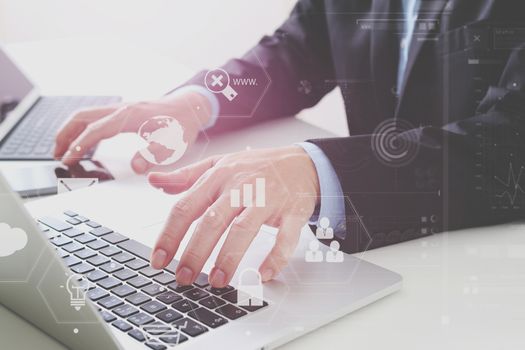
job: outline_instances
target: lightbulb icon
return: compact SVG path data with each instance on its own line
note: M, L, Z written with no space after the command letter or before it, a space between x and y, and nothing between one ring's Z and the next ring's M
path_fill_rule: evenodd
M70 296L70 306L74 307L78 311L84 306L86 305L86 292L90 287L90 283L85 276L77 274L73 274L68 277L66 284L66 289Z

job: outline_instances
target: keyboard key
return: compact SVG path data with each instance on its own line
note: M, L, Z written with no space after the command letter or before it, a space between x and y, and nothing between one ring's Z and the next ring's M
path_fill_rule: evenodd
M65 220L68 223L73 225L77 225L82 223L83 222L75 218L69 218Z
M172 331L158 338L160 339L160 340L168 344L175 345L180 344L188 340L186 336L179 332Z
M157 284L151 284L141 289L150 296L155 296L162 293L166 291L166 288Z
M157 296L157 298L158 300L168 305L174 303L174 302L182 299L183 298L179 295L171 291L169 291Z
M231 320L234 320L247 314L247 312L231 304L227 304L225 305L220 307L216 309L215 308L215 312L224 316Z
M73 217L77 216L78 214L72 211L68 210L67 210L65 211L64 212L64 213L66 216Z
M198 288L194 288L194 289L188 291L183 294L186 297L192 300L198 300L208 296L210 294Z
M158 301L153 300L140 306L141 309L151 314L154 314L160 311L162 311L166 309L166 306Z
M117 246L122 249L126 251L147 261L149 261L151 254L152 249L145 245L134 240L130 239L131 240L128 240L118 244Z
M130 305L122 305L112 310L113 312L114 313L120 317L125 318L126 318L135 314L139 312L140 311L136 308Z
M147 325L143 327L143 330L148 334L155 336L166 334L167 332L174 331L174 327L164 324L160 322L157 321L155 322Z
M105 322L111 322L117 319L116 318L116 317L110 313L104 310L101 310L100 313L101 316Z
M108 243L105 242L101 240L96 240L87 244L88 247L92 249L97 250L104 248L108 246Z
M77 242L72 242L68 244L63 246L62 245L62 249L70 253L73 253L82 249L84 249L84 246Z
M153 340L145 343L148 347L154 350L165 350L168 348L157 340Z
M63 221L50 217L44 217L44 218L37 220L41 223L55 230L56 231L61 232L71 228L73 227L69 224Z
M88 226L92 228L98 228L102 226L96 222L92 221L87 221L89 222L84 223Z
M75 237L75 240L83 244L86 244L96 240L96 237L90 234L85 234Z
M82 231L75 228L71 228L71 229L66 230L62 232L62 234L68 237L73 238L83 234L83 232Z
M119 248L112 246L110 246L100 250L100 253L106 256L110 257L115 255L121 253L121 251Z
M91 290L86 293L87 296L90 300L95 301L99 300L109 295L110 294L106 291L100 288L96 288Z
M80 221L83 222L88 222L89 220L89 219L83 216L77 215L75 218Z
M206 325L212 328L216 328L229 322L224 318L204 308L199 308L189 312L188 315L189 316Z
M129 335L135 339L140 342L144 342L146 339L142 331L138 329L134 329L129 332L128 331L128 336Z
M162 321L167 323L171 323L174 321L183 317L183 315L176 311L171 309L169 309L161 312L156 315L156 317Z
M108 277L106 278L101 280L97 282L98 285L106 289L111 289L115 287L120 285L121 283L120 281L112 277Z
M123 266L117 263L113 262L109 262L105 264L101 266L100 265L100 269L106 272L111 274L112 273L120 270L124 268Z
M113 274L113 276L119 279L124 281L137 276L137 273L136 273L131 270L127 269L123 269Z
M162 270L157 270L150 266L147 267L142 269L139 272L147 277L153 277L162 273Z
M114 322L111 324L120 330L124 332L126 332L132 329L132 326L128 323L122 320L118 320Z
M173 326L185 333L193 337L195 337L199 335L208 331L208 329L204 326L188 318L184 318L177 321L173 322Z
M225 294L220 297L234 304L237 304L237 291L235 290L233 291ZM267 306L268 304L267 302L263 301L263 305L259 306L239 306L242 308L248 311L253 312Z
M95 236L100 237L109 234L113 232L112 230L106 227L101 226L91 230L89 232Z
M208 280L209 279L208 274L204 273L201 272L197 277L195 280L194 284L199 287L203 288L209 285Z
M168 288L173 290L178 293L182 293L189 290L193 288L193 286L189 285L180 285L176 282L174 282L168 285Z
M176 274L176 270L179 263L179 261L174 259L164 268L164 269L169 272L173 274Z
M226 304L227 303L223 300L215 296L210 296L208 297L200 300L199 303L200 304L210 309L213 309L219 306Z
M186 313L194 309L197 309L199 306L195 303L189 300L185 299L183 299L172 304L172 307L181 312Z
M221 288L216 288L209 286L206 288L204 289L214 295L219 296L231 291L235 288L229 285L228 286Z
M116 295L123 298L128 296L136 292L136 290L132 287L128 285L121 285L117 287L112 289L111 292Z
M86 263L80 263L82 264L78 264L72 267L71 268L72 271L78 274L83 274L94 270L94 267Z
M98 304L102 306L107 309L111 309L115 307L119 306L123 304L123 301L118 298L114 296L109 296L105 298L98 301Z
M171 274L163 272L163 273L154 277L153 280L158 283L165 285L171 283L175 281L175 277Z
M69 256L69 253L59 248L55 248L55 251L57 255L61 258L65 258L65 257Z
M154 318L147 314L142 312L138 313L140 314L136 314L127 319L130 322L136 326L139 327L146 324L150 323L154 321Z
M102 237L102 239L112 244L115 244L128 240L128 238L124 236L119 233L115 232L111 233L110 233Z
M268 303L264 301L263 300L263 304L259 306L254 305L250 306L239 306L242 308L250 312L254 312L258 310L267 306L268 306Z
M84 260L88 259L97 255L95 251L94 251L90 249L86 248L76 252L75 253L74 255Z
M95 266L99 266L104 264L110 261L109 259L101 255L97 255L93 257L88 259L87 262Z
M151 298L144 294L139 292L139 293L134 294L127 297L126 300L127 301L132 304L134 305L138 305L142 304L151 300Z
M50 242L56 246L63 246L72 242L70 239L64 236L58 236L51 239Z
M90 282L96 282L108 276L100 270L95 270L93 271L88 273L86 276Z
M128 262L124 265L126 266L133 270L138 270L148 266L148 263L140 259L135 259L133 260Z
M129 284L136 288L141 288L147 285L152 283L150 280L142 276L138 276L128 281Z
M113 259L118 262L124 264L122 263L126 263L136 258L133 257L133 256L127 253L121 253L113 257ZM147 263L145 263L146 265L144 266L147 266Z
M73 266L82 262L83 261L74 256L68 256L64 258L63 259L64 263L69 267Z

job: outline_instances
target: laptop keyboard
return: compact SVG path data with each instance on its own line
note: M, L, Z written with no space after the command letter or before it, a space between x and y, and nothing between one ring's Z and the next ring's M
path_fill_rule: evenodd
M149 263L151 248L99 224L72 211L66 211L62 219L47 217L38 220L42 230L70 270L77 274L84 275L94 285L86 294L89 299L96 304L103 319L121 331L150 348L161 350L185 342L265 307L269 304L265 300L262 306L237 306L237 291L234 287L214 288L208 284L208 274L200 273L193 285L178 285L174 274L179 261L174 260L163 270L154 270Z
M53 153L56 134L65 121L72 116L74 112L82 108L105 105L112 103L118 102L120 98L112 97L81 96L59 97L41 97L30 111L29 111L5 140L0 147L0 159L53 159Z

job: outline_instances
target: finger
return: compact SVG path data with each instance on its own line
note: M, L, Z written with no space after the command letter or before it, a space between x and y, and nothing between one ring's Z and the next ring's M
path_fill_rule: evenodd
M213 156L188 166L182 168L170 173L166 173L156 172L149 174L148 179L151 185L157 188L162 189L167 193L172 194L176 194L185 191L191 187L205 172L214 167L221 156Z
M183 285L188 285L192 283L200 272L220 238L231 222L242 209L240 208L231 208L229 196L223 195L205 212L184 252L182 256L176 272L177 282Z
M90 123L114 112L119 107L115 106L108 106L108 107L85 110L77 112L61 129L57 134L55 142L56 142L54 153L54 157L58 158L62 157L69 147L71 142L79 136Z
M216 260L215 265L210 274L210 284L214 287L221 288L226 286L231 280L243 256L269 215L263 208L248 208L243 211L235 220L222 247Z
M133 170L138 174L143 174L145 173L155 165L153 164L148 161L142 156L140 152L137 152L132 159L131 164Z
M302 228L307 221L296 216L290 216L283 218L274 246L258 270L261 274L263 282L271 280L287 265L290 258L293 254L297 246Z
M184 236L192 223L204 213L209 206L213 203L216 190L216 185L207 178L198 182L183 196L179 200L172 209L165 225L155 245L151 259L153 267L157 269L164 268L173 258Z
M111 114L88 125L84 130L70 145L62 160L65 165L72 165L78 162L88 152L97 145L100 141L114 136L124 130L125 125L129 116L129 112L127 107L123 107Z

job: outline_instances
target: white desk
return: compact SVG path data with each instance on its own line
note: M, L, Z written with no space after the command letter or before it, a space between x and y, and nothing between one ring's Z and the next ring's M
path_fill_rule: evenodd
M502 226L453 232L370 251L360 256L366 260L393 270L404 275L404 286L401 291L361 310L345 317L286 345L282 349L398 349L525 349L525 228L521 223ZM12 51L33 74L39 82L54 82L56 88L48 89L54 93L75 92L112 93L123 94L116 81L97 90L101 80L91 77L71 79L66 74L57 81L50 72L64 63L59 60L72 54L65 51L63 43L38 43L14 47ZM0 343L2 348L37 349L41 350L62 349L60 345L0 306ZM140 75L151 84L151 89L143 84L138 84L147 91L129 91L138 98L157 95L183 79L155 78ZM117 177L131 176L123 149L122 153L112 154L114 166L111 170L117 173ZM291 142L314 136L321 137L328 134L313 128L290 138ZM150 56L141 63L145 67L151 59L158 64L156 70L160 69L160 60L172 68L175 75L177 69L169 59ZM110 73L114 80L127 77L125 67L120 66L119 73ZM227 150L227 143L218 142L212 146L215 153ZM85 61L76 62L77 67L90 62L90 57L75 53ZM33 57L42 53L46 59L45 65ZM108 68L100 68L98 76L103 78ZM140 70L134 63L127 62L128 68ZM88 53L90 48L77 46ZM74 65L65 71L74 72ZM129 82L122 82L123 87L129 86ZM103 60L94 60L102 66ZM278 145L286 140L278 139ZM295 122L291 119L283 124ZM110 62L118 62L115 57Z

